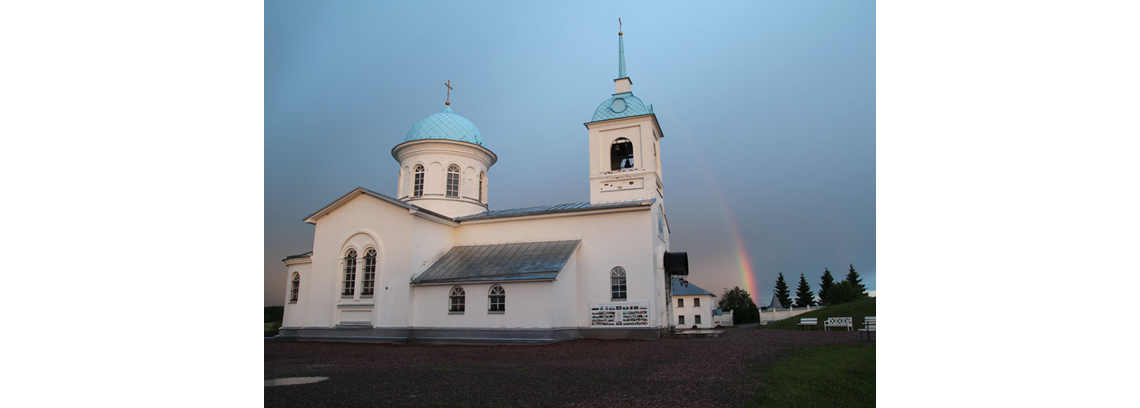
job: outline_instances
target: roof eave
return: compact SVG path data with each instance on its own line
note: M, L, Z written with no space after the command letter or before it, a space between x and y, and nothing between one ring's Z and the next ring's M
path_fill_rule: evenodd
M655 125L660 132L661 138L665 137L664 133L655 114L651 112L651 113L617 118L607 119L595 121L585 122L584 125L589 129L589 124L595 124L608 122L613 121L619 121L629 119L641 118L647 116L651 117Z

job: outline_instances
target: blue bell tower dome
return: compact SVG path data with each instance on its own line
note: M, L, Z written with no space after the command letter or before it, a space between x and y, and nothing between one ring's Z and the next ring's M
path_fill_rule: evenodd
M484 141L481 133L471 121L464 117L455 113L448 105L442 111L428 116L416 123L407 134L405 142L428 139L447 140L466 142L482 146Z

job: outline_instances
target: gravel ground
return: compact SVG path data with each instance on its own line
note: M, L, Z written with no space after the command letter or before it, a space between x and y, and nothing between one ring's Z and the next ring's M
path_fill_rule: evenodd
M547 345L521 346L407 346L357 343L309 342L266 340L264 379L322 376L330 379L312 384L265 387L265 407L312 407L396 406L403 407L524 407L554 406L569 407L669 406L739 406L748 400L760 379L747 368L756 363L769 364L782 358L787 351L801 346L831 343L859 343L858 332L807 332L776 330L728 329L720 338L669 338L656 341L633 341L579 340Z

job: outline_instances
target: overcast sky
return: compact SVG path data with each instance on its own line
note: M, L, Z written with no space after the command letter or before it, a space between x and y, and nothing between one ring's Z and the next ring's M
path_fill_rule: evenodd
M284 304L286 270L280 259L312 249L313 227L301 220L359 185L395 197L398 166L389 152L418 120L442 109L448 80L452 81L451 107L476 125L500 161L488 172L491 210L588 201L588 133L584 126L600 103L611 96L617 71L617 18L622 17L627 67L634 94L653 106L663 131L662 156L666 209L671 232L671 250L688 252L692 282L718 295L736 285L750 290L758 303L767 305L777 273L782 271L793 289L802 272L816 291L825 266L840 280L853 263L869 289L876 290L876 88L875 7L873 2L738 2L714 6L631 2L576 4L311 2L265 2L265 305ZM746 274L759 284L749 289Z

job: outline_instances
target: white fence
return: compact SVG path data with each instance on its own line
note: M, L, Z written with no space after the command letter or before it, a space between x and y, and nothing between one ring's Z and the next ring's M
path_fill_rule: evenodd
M820 306L813 307L810 306L802 308L797 308L769 310L760 311L760 320L763 322L768 322L781 320L803 314L813 310L817 310L823 308Z
M733 311L727 311L729 312L724 312L720 315L714 315L713 317L714 325L719 325L724 327L728 327L733 325Z

